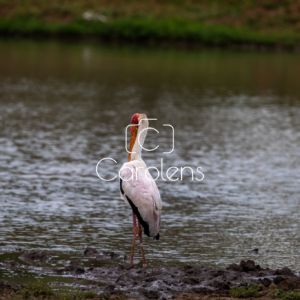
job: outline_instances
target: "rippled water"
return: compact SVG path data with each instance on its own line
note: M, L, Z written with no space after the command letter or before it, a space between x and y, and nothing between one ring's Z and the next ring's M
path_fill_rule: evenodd
M145 147L152 148L159 144L160 148L154 152L144 152L143 158L148 165L160 168L162 157L164 178L167 168L190 166L195 171L199 165L206 178L201 182L191 181L190 170L185 170L183 180L175 182L156 180L163 200L161 239L157 242L145 237L144 245L149 266L181 266L185 264L223 266L250 257L264 266L275 267L286 266L300 270L300 107L299 94L300 55L285 53L241 53L216 50L186 51L143 49L131 47L102 46L98 44L78 44L51 42L13 41L0 41L0 198L0 240L13 247L48 249L58 252L79 253L89 244L101 251L110 250L123 254L130 254L132 231L131 211L120 198L118 181L105 182L96 177L95 166L102 157L113 157L118 163L104 163L101 172L107 178L115 176L127 156L124 146L124 132L134 112L145 112L149 118L158 118L151 125L161 133L149 132ZM162 154L172 148L171 130L162 124L172 124L175 129L175 151L170 154ZM255 256L246 251L259 247L261 253ZM135 257L140 258L139 246Z

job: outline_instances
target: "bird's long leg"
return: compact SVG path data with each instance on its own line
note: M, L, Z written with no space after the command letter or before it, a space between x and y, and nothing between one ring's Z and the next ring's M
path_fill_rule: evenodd
M142 230L141 225L139 219L138 221L138 232L140 243L141 250L142 254L143 262L143 267L146 268L146 262L144 252L142 241Z
M136 235L137 233L136 218L134 213L132 210L133 220L133 235L132 246L131 253L130 264L134 263L133 262L134 248Z

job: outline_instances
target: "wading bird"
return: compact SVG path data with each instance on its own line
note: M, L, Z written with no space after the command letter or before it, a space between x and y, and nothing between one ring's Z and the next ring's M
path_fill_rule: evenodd
M159 241L159 232L161 221L161 217L162 201L158 189L154 180L149 172L145 163L141 157L142 148L147 134L148 124L148 120L146 115L137 113L132 116L131 123L131 137L128 161L122 167L120 171L120 193L121 197L132 210L133 222L133 236L130 263L133 264L133 257L136 234L138 233L139 237L143 261L143 267L146 268L146 263L142 241L142 231L141 224L143 227L146 235ZM138 220L138 229L136 223L136 216Z

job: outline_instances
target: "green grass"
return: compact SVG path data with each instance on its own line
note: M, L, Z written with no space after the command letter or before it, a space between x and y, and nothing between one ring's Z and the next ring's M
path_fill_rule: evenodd
M237 287L231 288L230 292L233 297L236 298L241 298L254 297L258 297L259 295L260 286L252 283L253 284L250 284L249 288L241 287Z
M280 1L264 0L152 0L132 0L128 1L120 0L54 0L50 1L44 0L0 0L0 35L43 36L63 37L67 36L80 37L94 37L105 40L116 40L140 42L149 41L156 43L164 42L197 43L205 45L250 45L274 47L278 46L289 47L300 45L300 15L296 12L300 10L300 0L284 0ZM88 11L106 16L108 22L88 21L82 18L83 13Z
M42 282L43 281L38 280L37 282L33 284L25 285L23 289L18 293L24 297L22 298L26 299L30 298L30 296L46 298L50 298L50 297L54 296L54 294L50 287Z
M220 45L247 44L261 46L274 46L278 45L289 46L297 45L300 41L300 35L293 33L280 32L274 33L255 31L245 27L238 27L219 25L209 25L199 22L193 22L186 20L177 18L155 19L148 17L146 18L122 18L103 23L95 21L75 20L65 24L59 23L51 23L36 19L17 18L13 19L0 19L0 34L5 35L41 36L46 37L52 36L57 37L71 36L76 37L96 37L106 40L121 40L139 42L151 41L156 42L176 42L197 43L207 45Z
M289 291L277 290L274 292L274 296L277 298L280 298L286 300L300 300L300 292L294 291Z
M77 300L92 299L98 297L96 293L92 291L72 293L61 293L54 291L46 284L39 280L38 281L32 284L24 285L22 289L12 296L11 299L15 299L13 298L19 299L16 295L22 296L22 299L38 299L61 300ZM107 297L104 295L99 296L103 299Z

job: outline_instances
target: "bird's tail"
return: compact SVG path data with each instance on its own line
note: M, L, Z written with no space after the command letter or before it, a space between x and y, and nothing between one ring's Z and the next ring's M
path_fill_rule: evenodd
M158 233L153 239L153 240L157 239L155 240L159 240L160 234Z

